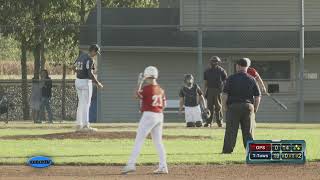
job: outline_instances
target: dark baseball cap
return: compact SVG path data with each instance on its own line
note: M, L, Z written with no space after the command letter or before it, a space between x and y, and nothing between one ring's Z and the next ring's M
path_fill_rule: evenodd
M236 63L238 65L244 67L248 67L249 65L247 60L245 59L247 58L243 58L239 59Z
M99 45L95 44L92 44L91 46L90 44L89 51L94 51L98 53L99 55L100 53L100 49Z
M217 56L213 56L210 58L210 62L214 63L221 62L221 59Z

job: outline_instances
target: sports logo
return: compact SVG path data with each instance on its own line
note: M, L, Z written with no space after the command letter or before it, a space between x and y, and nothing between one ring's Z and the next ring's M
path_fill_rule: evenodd
M28 163L29 166L36 168L45 168L50 166L54 163L53 162L49 157L41 156L37 156L30 158L27 163Z

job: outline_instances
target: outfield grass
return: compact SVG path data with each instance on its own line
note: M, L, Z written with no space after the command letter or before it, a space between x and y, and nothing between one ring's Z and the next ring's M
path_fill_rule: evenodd
M66 139L60 140L56 139L52 140L40 139L7 140L1 139L3 136L47 134L72 131L72 124L67 123L54 125L36 125L29 123L11 123L7 125L0 126L0 163L3 164L24 164L29 156L42 155L51 156L56 164L124 164L127 160L133 145L134 139ZM237 144L233 154L229 155L220 154L222 149L224 133L224 129L189 129L183 128L184 124L169 124L165 127L164 134L178 136L178 135L191 136L210 136L210 138L197 140L193 139L172 139L164 141L167 153L168 163L173 164L185 163L192 164L214 164L241 163L245 163L245 151L242 144L241 132L239 131ZM258 124L256 131L256 139L287 139L306 140L307 144L307 161L320 161L320 151L318 150L320 141L320 124ZM145 144L138 162L140 164L153 164L157 162L157 157L156 152L151 140L146 140ZM135 131L137 124L96 124L100 131Z

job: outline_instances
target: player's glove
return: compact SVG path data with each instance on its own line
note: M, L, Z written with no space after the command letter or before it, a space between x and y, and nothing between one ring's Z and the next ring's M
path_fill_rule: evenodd
M203 110L202 115L203 120L208 120L210 118L211 114L210 110L207 108Z

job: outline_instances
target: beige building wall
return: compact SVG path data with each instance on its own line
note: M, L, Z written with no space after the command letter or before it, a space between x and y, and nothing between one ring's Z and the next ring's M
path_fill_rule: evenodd
M199 0L181 0L180 7L180 24L183 26L181 30L196 30L199 23L199 6L201 11L202 23L204 26L204 30L296 30L300 22L300 0L224 0L201 0L201 7L199 4ZM307 0L305 3L305 25L320 25L320 0ZM313 27L308 29L319 30L320 27Z
M118 52L113 51L108 53L104 51L103 55L104 59L100 63L99 77L106 86L101 93L101 117L104 122L129 122L138 121L140 116L139 111L139 102L133 98L134 94L134 89L136 85L138 73L143 71L144 68L149 65L154 65L158 67L160 71L160 75L159 82L165 90L167 95L167 99L172 100L178 100L178 92L183 83L183 74L190 73L196 75L197 65L197 54L194 52L151 52L147 51L133 52L128 52L124 51ZM257 115L257 122L295 122L297 119L298 102L295 84L296 64L295 56L291 54L273 55L260 53L247 55L234 53L220 54L204 53L204 70L207 66L208 60L210 56L215 55L221 56L224 62L222 65L230 74L234 73L234 61L240 57L246 56L256 60L276 60L287 59L291 61L292 80L279 80L266 81L266 83L279 83L283 90L279 93L273 95L288 106L288 111L283 111L269 98L264 95L260 109ZM319 91L320 80L306 80L305 91L311 94L305 96L313 95L309 98L315 101L306 104L306 121L319 121L320 111L315 109L319 107L320 101ZM306 55L306 68L311 72L319 72L318 67L320 63L317 60L320 56L316 55ZM167 121L183 122L184 117L176 114L165 115Z

